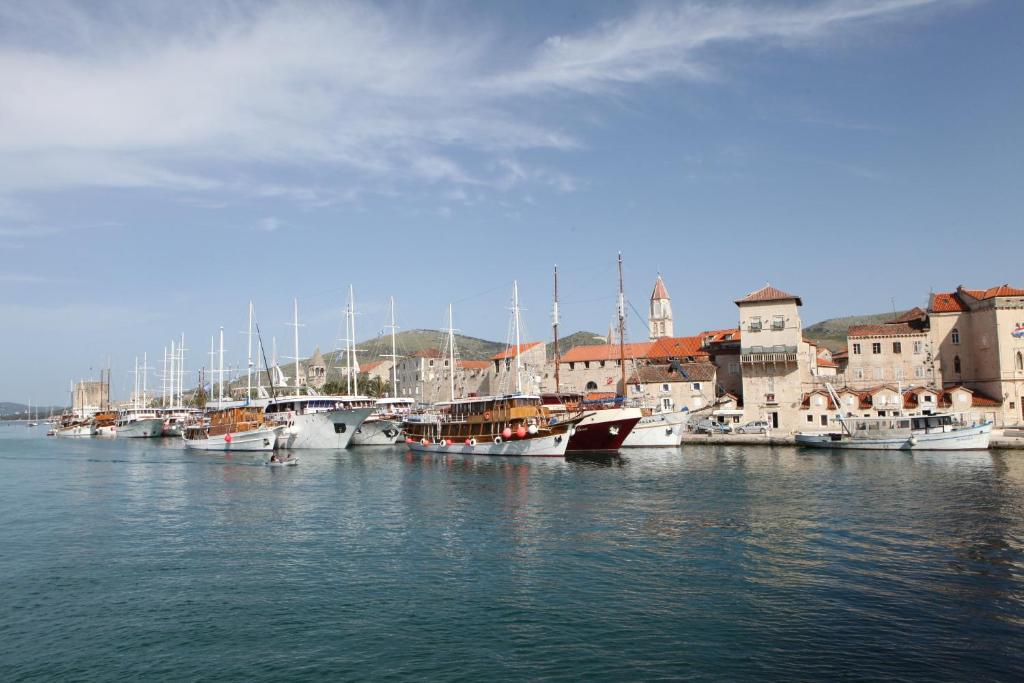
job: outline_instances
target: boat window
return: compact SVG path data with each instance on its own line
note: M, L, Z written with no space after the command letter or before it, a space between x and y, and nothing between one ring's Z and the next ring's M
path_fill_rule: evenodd
M903 420L899 421L898 426L901 429L910 429L911 425L910 421L908 420Z

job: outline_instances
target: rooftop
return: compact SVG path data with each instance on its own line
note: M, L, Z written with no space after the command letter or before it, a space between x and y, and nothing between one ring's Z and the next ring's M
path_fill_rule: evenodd
M679 372L671 365L658 365L640 366L630 373L629 381L643 383L661 383L699 381L711 382L715 379L716 368L712 363L704 362L679 364L684 373Z
M661 275L658 274L654 289L651 296L651 300L666 299L670 298Z
M604 344L576 346L561 356L561 363L573 362L617 360L620 356L619 344ZM649 351L654 344L653 342L643 342L641 343L628 343L623 346L626 359L647 358Z
M857 325L849 327L848 334L849 339L850 338L893 336L922 335L926 332L908 323L888 323L884 324Z
M798 296L785 292L774 287L767 283L765 286L758 290L749 293L744 297L735 301L736 304L755 303L777 301L794 300L798 306L802 306L802 300Z
M514 358L518 355L530 350L542 344L542 342L531 342L521 343L518 347L518 353L516 347L510 344L509 348L504 351L498 353L491 357L490 361L503 360L509 358Z
M702 335L685 337L662 337L651 343L646 356L653 359L663 359L674 358L679 359L687 357L706 356L707 354L702 348Z

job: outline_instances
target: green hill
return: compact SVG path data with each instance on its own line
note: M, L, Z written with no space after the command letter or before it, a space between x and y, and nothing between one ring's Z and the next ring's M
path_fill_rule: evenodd
M847 333L849 328L856 325L881 324L891 320L907 312L901 311L894 314L890 312L885 313L842 317L829 319L812 324L804 329L805 336L834 352L847 349Z

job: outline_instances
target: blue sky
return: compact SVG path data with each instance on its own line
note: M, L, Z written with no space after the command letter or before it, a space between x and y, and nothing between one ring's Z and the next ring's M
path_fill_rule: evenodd
M549 3L6 3L0 6L0 315L1 400L61 401L69 383L112 359L117 393L124 394L135 354L160 359L164 345L184 331L190 350L189 368L205 363L210 336L223 324L232 361L241 360L247 301L251 298L266 336L276 335L284 354L293 295L300 299L303 353L334 345L347 286L355 285L361 338L384 327L388 295L396 296L401 327L441 327L451 300L457 329L474 336L505 340L512 279L519 278L529 338L547 338L552 263L560 265L564 330L606 330L615 308L615 251L624 252L628 297L641 312L660 269L673 296L677 334L733 325L736 298L768 282L804 297L803 321L924 304L929 290L1023 282L1022 269L1024 78L1019 51L1024 5L999 0L798 0L773 2ZM629 337L642 340L645 330L634 315Z

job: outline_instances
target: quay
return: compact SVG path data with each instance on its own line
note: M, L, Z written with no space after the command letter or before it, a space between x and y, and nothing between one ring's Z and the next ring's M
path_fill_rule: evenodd
M794 435L752 434L708 434L686 433L682 439L682 446L715 444L724 445L755 445L788 446L796 445ZM994 430L991 438L990 449L1024 450L1024 429Z

